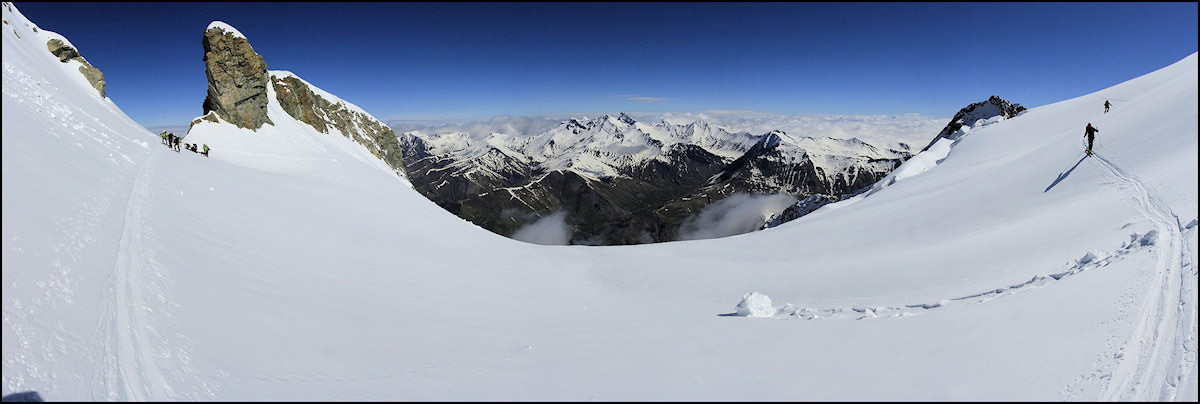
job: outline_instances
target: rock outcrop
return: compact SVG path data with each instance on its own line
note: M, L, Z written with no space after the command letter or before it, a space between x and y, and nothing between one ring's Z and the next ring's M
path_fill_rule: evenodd
M202 43L208 88L207 95L203 105L204 115L213 110L224 120L242 128L257 129L265 123L274 124L267 115L268 94L267 89L270 80L266 65L262 57L254 51L244 36L228 25L214 21L204 32Z
M205 31L202 42L208 83L208 94L204 102L204 114L194 119L189 130L202 122L227 122L242 128L254 130L266 124L276 125L268 111L272 111L279 128L291 128L291 119L310 126L320 133L345 137L365 147L401 177L406 177L400 144L392 129L360 108L314 86L289 71L279 70L268 71L264 59L253 50L245 36L230 25L214 20ZM284 116L274 109L273 102L289 116Z
M82 65L79 70L93 87L97 89L101 97L106 97L104 75L99 69L93 66L79 54L77 50L60 39L50 39L47 43L47 49L63 63L67 63L73 60L80 62Z
M1027 109L1020 104L1013 104L993 94L988 100L974 103L963 108L957 113L943 130L925 147L921 151L925 150L942 138L952 138L964 125L975 126L978 120L987 119L997 116L1001 116L1005 119L1014 117Z
M272 83L276 98L283 110L292 117L313 127L324 134L334 130L368 148L400 175L404 174L404 166L398 138L392 129L364 112L332 96L324 97L313 90L307 83L295 76L276 71L271 75Z

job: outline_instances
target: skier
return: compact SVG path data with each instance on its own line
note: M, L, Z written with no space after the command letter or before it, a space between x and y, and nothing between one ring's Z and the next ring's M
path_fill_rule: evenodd
M208 144L203 144L203 150L202 154L206 157L208 157L210 148L206 145Z
M168 132L164 131L160 134L162 139L162 144L166 145L167 143L167 133Z
M1095 131L1096 132L1100 131L1094 127L1093 127L1091 123L1088 123L1085 129L1085 135L1088 141L1086 153L1089 156L1093 155L1093 144L1095 135Z
M1110 106L1111 108L1111 104L1107 99L1104 104L1104 111L1105 113L1109 112Z
M181 138L172 134L174 137L173 148L174 146L175 151L179 152L180 150L180 146Z
M173 133L171 133L166 135L166 140L167 138L166 146L167 144L168 148L172 148L174 141L175 141Z

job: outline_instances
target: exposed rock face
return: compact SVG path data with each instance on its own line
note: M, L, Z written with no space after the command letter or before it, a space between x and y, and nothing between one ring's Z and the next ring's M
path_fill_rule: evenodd
M243 128L256 129L267 123L274 124L267 115L267 86L269 82L267 67L262 57L256 53L245 38L235 31L231 32L219 26L210 26L204 33L202 43L208 88L207 96L203 105L204 114L214 111L224 120Z
M1013 104L994 95L987 100L974 103L961 109L948 124L922 151L927 149L942 138L951 138L965 125L974 126L978 120L1001 116L1006 119L1014 117L1027 109L1019 104Z
M60 62L66 63L72 60L79 61L82 65L79 70L93 87L97 89L101 97L106 97L104 76L101 71L93 66L79 54L77 50L58 39L52 39L47 42L47 48L54 56L58 57Z
M276 97L283 110L296 119L312 126L323 134L334 130L371 150L398 173L404 175L404 167L399 141L392 129L356 108L351 108L339 100L328 100L312 90L304 81L294 76L282 74L273 74L271 78Z

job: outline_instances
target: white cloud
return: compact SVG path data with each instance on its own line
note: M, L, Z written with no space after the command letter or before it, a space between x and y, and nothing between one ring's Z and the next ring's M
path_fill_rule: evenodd
M517 230L511 237L517 240L535 244L548 245L569 245L572 234L572 226L566 222L566 212L559 211L540 219Z
M793 196L784 194L767 195L735 194L706 206L696 215L681 223L678 240L692 240L725 237L754 231L774 214L778 214L798 200Z
M701 120L732 130L760 134L775 130L781 130L792 135L804 137L829 137L843 139L857 138L863 141L877 146L892 147L902 142L912 147L920 147L932 140L949 121L950 117L932 117L915 114L893 115L825 115L821 116L778 114L738 110L710 110L697 112L630 113L636 119L648 122L664 121L675 124L684 124Z
M949 121L950 117L931 117L917 114L864 116L860 115L826 115L822 116L777 114L743 110L708 110L692 112L627 112L637 120L650 124L663 121L673 124L685 124L701 120L738 132L761 134L778 129L792 135L807 137L830 137L842 139L856 138L877 146L895 147L897 143L904 143L914 148L922 147L935 137ZM486 121L389 121L389 125L398 133L417 131L427 134L468 133L477 138L482 138L492 133L502 133L516 137L526 137L538 135L556 126L567 119L598 115L598 113L550 116L520 116L502 115L493 117ZM622 111L609 111L614 115Z

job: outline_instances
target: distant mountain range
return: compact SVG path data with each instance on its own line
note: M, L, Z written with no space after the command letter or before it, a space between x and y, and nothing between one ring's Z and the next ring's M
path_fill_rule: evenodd
M495 132L483 138L461 133L430 135L410 131L399 136L406 173L417 190L450 212L496 233L509 236L527 224L557 212L564 212L572 233L570 243L596 245L635 244L676 240L681 223L709 204L737 193L793 195L801 199L816 194L837 198L873 184L913 154L906 144L897 150L877 147L855 139L848 140L825 137L796 137L777 130L759 135L734 131L702 121L686 124L642 123L623 113L591 119L570 119L541 134L529 137L515 137Z

